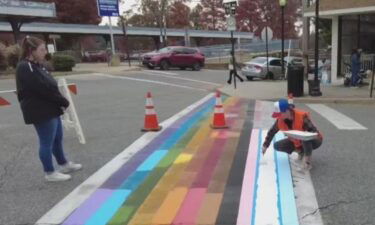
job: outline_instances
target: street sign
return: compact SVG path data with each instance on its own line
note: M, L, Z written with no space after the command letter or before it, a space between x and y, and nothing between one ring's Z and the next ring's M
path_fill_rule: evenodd
M119 1L117 0L97 0L97 1L99 16L107 16L111 17L112 16L116 17L119 16Z
M223 3L225 10L225 14L228 15L235 15L236 11L237 4L238 6L237 0L224 0Z
M235 17L231 16L227 18L227 26L229 31L235 31L236 29L236 22Z
M266 41L267 37L265 36L269 36L268 37L268 41L271 41L273 38L273 32L271 28L269 27L264 27L261 33L261 39L264 41ZM268 29L268 35L266 33Z

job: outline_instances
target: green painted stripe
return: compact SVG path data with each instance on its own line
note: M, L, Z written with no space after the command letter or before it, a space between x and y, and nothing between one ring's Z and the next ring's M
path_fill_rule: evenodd
M199 129L204 120L208 119L210 115L206 115L206 116L196 123L184 137L173 148L169 150L168 154L162 159L153 171L151 171L149 175L143 183L132 193L124 204L116 213L112 218L108 224L115 225L128 223L131 218L135 213L156 185L160 179L170 167L186 145L190 142L194 135Z

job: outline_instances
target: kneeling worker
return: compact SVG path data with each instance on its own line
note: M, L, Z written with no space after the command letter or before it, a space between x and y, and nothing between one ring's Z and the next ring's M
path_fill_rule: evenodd
M321 134L313 124L310 119L309 113L299 109L295 108L293 104L289 104L286 99L282 99L275 103L275 111L271 117L278 119L276 121L268 133L263 144L262 153L265 154L274 136L279 130L283 131L294 130L309 132L318 133L318 135L315 139L307 141L303 141L292 138L289 137L279 141L274 144L274 149L278 151L285 152L290 154L295 150L299 155L299 159L302 160L303 158L304 168L308 170L312 168L311 163L311 159L312 151L320 147L322 143L323 139Z

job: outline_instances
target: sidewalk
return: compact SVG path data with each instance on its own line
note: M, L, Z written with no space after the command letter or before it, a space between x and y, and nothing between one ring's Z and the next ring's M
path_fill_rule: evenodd
M132 60L130 68L127 62L123 62L118 66L113 67L109 67L107 63L82 63L76 64L76 65L73 69L74 72L91 73L93 72L98 73L107 73L116 75L121 74L126 71L135 71L140 70L140 66L138 62Z
M295 98L295 102L309 103L314 102L337 103L375 103L375 98L370 99L369 94L369 86L365 86L360 88L352 88L343 86L343 82L339 82L336 84L329 85L325 84L321 84L321 90L323 95L319 97L313 97L308 95L308 85L306 81L304 84L304 97ZM230 96L234 96L241 97L249 99L266 100L275 100L283 97L287 98L287 81L270 81L256 80L254 81L246 81L242 83L237 80L237 89L234 89L234 85L226 85L220 89L221 92L226 94ZM373 94L375 95L375 90Z

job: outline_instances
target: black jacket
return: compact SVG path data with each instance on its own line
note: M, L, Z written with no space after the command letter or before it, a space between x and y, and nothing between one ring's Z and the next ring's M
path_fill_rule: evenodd
M26 60L21 60L17 66L16 73L17 96L20 104L24 119L26 124L33 124L42 122L62 115L63 113L63 108L67 108L69 106L69 102L59 91L57 82L43 66Z

